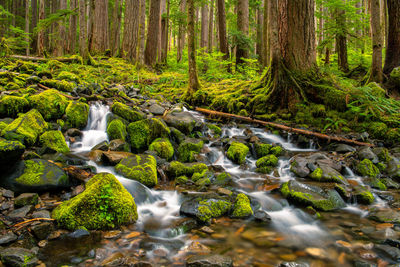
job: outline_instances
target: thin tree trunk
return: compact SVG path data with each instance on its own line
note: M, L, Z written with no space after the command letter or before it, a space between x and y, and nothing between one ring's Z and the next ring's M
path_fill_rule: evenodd
M371 23L372 41L372 45L373 51L372 58L371 75L369 81L373 81L381 83L383 79L382 60L382 41L381 17L381 13L380 0L371 0Z
M108 0L96 0L94 6L94 12L93 31L93 35L90 50L92 54L100 53L104 53L109 47L109 34L108 11Z
M195 28L195 9L194 0L187 0L188 8L188 23L187 21L188 29L188 50L189 72L189 86L187 94L190 97L196 91L200 88L200 84L198 78L196 62L196 51Z
M66 50L66 43L67 37L66 32L65 21L63 18L58 24L58 33L59 33L57 41L57 47L55 48L55 52L56 56L60 57L63 56ZM59 3L59 9L62 10L68 9L67 8L67 0L60 0Z
M270 63L270 45L269 34L270 30L269 19L269 14L270 10L269 5L269 0L264 0L263 15L263 26L262 39L263 39L262 43L262 47L263 57L262 62L264 67L268 66Z
M146 11L146 0L140 0L140 14L139 23L140 21L139 28L139 41L138 58L140 63L143 64L144 64L144 59L145 39L145 35Z
M150 12L148 25L147 36L145 51L145 64L152 67L156 64L157 58L157 50L158 38L160 31L159 27L160 15L160 0L151 0L150 3Z
M75 53L76 47L77 26L78 15L71 15L70 17L69 26L68 51L70 53ZM73 10L77 9L78 5L78 0L70 0L70 9Z
M126 0L125 4L124 27L122 47L122 53L121 53L123 57L132 61L136 60L137 50L138 38L139 18L139 14L140 4L139 0Z
M167 61L168 45L168 31L169 11L169 0L166 0L166 8L164 5L164 9L162 13L161 22L161 60L159 60L163 63L166 63Z
M178 38L177 57L177 62L180 62L182 58L182 55L183 49L185 45L185 21L184 17L185 17L186 4L186 0L181 0L180 3L180 15L178 23Z
M88 55L87 31L86 14L86 1L84 0L79 0L79 48L80 54L84 61L85 62L87 61Z
M386 75L390 74L394 68L400 66L400 1L396 0L387 0L388 14L389 21L388 28L388 39L387 44L385 61L384 70L383 70Z
M160 3L160 9L159 26L159 30L157 48L157 62L162 62L162 40L163 24L162 26L163 17L166 11L166 0L161 0Z
M207 4L203 4L201 7L201 30L200 47L202 48L203 52L207 52L208 46L208 38L209 32L208 34L209 26L209 19L208 15L209 15L208 9L208 5Z
M263 43L262 45L263 39L263 35L262 31L263 23L263 13L261 3L258 7L257 5L256 16L257 16L256 33L257 38L256 47L256 54L258 58L258 60L261 64L263 61Z
M210 7L209 19L208 32L208 53L212 53L213 49L213 31L214 13L214 0L211 0Z
M44 46L44 33L42 28L38 33L38 49L37 47L38 54L39 56L43 56L45 47ZM44 0L39 0L39 21L45 19L45 5Z
M25 51L26 56L29 56L30 52L29 37L29 0L24 0L25 2L25 23L26 43L26 53Z
M224 54L223 58L224 60L228 60L229 58L229 54L227 38L226 27L226 23L225 4L225 0L217 0L218 18L218 29L219 33L220 51Z
M120 35L119 37L121 18L121 7L120 2L119 0L115 0L112 16L112 25L111 29L110 42L111 52L112 56L116 56L119 50L119 43ZM125 12L126 14L126 9Z
M34 28L37 26L38 16L38 9L37 0L31 0L31 9L32 15L30 27L30 32L32 33L34 32ZM37 50L37 36L36 34L32 34L32 38L31 49L34 54Z

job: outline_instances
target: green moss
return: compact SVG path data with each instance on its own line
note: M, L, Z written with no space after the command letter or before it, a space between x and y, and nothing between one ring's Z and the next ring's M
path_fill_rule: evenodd
M168 169L168 173L173 177L178 177L184 175L190 177L195 173L201 173L206 170L208 170L208 166L203 163L189 164L185 164L178 161L173 161L169 164Z
M227 201L223 200L209 199L208 200L204 200L199 202L198 212L197 217L200 221L207 222L212 218L214 218L219 217L225 214L229 211L231 207L231 203Z
M42 162L38 162L31 160L27 160L24 162L25 168L24 173L16 179L17 182L24 185L31 186L40 184L41 180L41 177L44 173L45 166Z
M119 102L115 102L112 106L112 112L117 115L127 120L127 121L132 122L138 121L144 119L144 117L141 113L136 110L134 110L130 107L126 105Z
M367 85L367 86L371 88L371 93L372 91L373 96L378 97L385 97L386 93L386 92L379 84L375 82L372 82Z
M83 129L86 125L88 120L89 110L89 106L85 103L75 101L71 101L67 107L65 113L66 111L66 126L69 128L74 128Z
M69 103L66 97L62 95L56 90L47 90L39 94L35 95L29 97L29 102L31 103L32 107L38 110L46 120L57 119L62 117Z
M52 213L52 218L56 220L58 224L62 227L72 230L82 227L90 230L105 229L113 228L117 226L135 221L138 217L136 205L133 198L117 179L112 174L104 173L100 173L91 178L86 185L86 190L72 199L64 202L55 209Z
M63 80L72 81L78 83L80 83L80 79L79 78L76 74L66 71L62 71L57 75L57 79L59 80Z
M261 158L256 161L257 172L266 173L270 173L272 170L274 166L275 168L278 164L278 159L276 156L272 155L268 155Z
M246 194L241 193L237 195L236 200L233 211L232 216L236 218L246 218L254 214L251 207L249 198L245 195Z
M12 96L3 96L0 101L0 116L3 117L15 117L19 114L17 113L22 113L26 111L29 106L29 102L24 97Z
M130 138L130 143L133 150L139 151L147 148L150 143L157 138L162 137L168 137L170 133L169 129L162 120L155 118L147 119L134 122L130 123L127 128L127 131Z
M237 142L232 142L227 152L227 157L234 162L238 164L242 164L246 162L245 161L246 157L249 152L249 148L244 144Z
M335 189L339 194L341 197L346 198L347 198L348 193L347 192L345 188L338 184L335 184Z
M107 133L110 141L111 140L120 139L125 140L127 136L127 132L125 124L119 119L114 119L108 124L107 129Z
M178 150L178 157L180 161L185 162L193 162L195 159L195 155L201 152L204 142L196 139L187 138L189 139L186 139L179 145Z
M386 124L382 122L374 122L370 124L368 128L368 132L370 133L372 137L379 139L385 139L386 136L388 131L388 128Z
M355 194L358 203L363 204L364 204L368 205L373 203L375 199L372 193L366 190L364 191L362 191Z
M173 157L174 153L174 149L169 139L163 138L158 138L151 143L149 147L149 150L152 150L156 152L158 156L167 160L169 160Z
M387 165L384 163L380 162L376 164L377 167L381 173L385 171L387 169Z
M11 123L4 128L2 132L3 137L8 140L17 140L27 145L33 145L36 141L39 135L44 132L44 130L48 127L46 123L40 113L37 110L33 109L27 113L22 115L16 119Z
M57 152L64 153L70 152L69 151L69 149L65 141L63 134L59 131L47 131L40 136L39 140L42 146L47 147Z
M373 180L369 183L372 188L374 188L378 189L382 191L386 191L387 189L386 185L380 180L378 179L371 179Z
M225 172L218 174L214 182L215 184L220 185L225 185L229 184L232 179L231 175L229 173Z
M282 154L283 150L281 146L275 146L271 148L270 153L276 156L277 157L278 157Z
M248 117L248 113L247 110L243 109L241 109L238 114L239 116Z
M0 134L3 130L4 129L6 128L8 124L6 122L2 121L0 121Z
M257 157L258 158L260 158L266 156L270 154L270 150L272 149L272 145L268 144L260 143L255 143L254 146Z
M72 82L69 82L65 80L60 80L49 79L45 80L42 80L43 85L47 86L48 87L56 89L60 91L68 92L72 92L76 85Z
M397 68L394 68L390 74L390 78L393 83L397 86L400 87L400 67L395 67Z
M15 90L19 90L20 88L20 86L14 82L10 82L8 83L7 83L5 87L6 89L6 90L10 91Z
M223 133L222 132L221 128L214 124L209 124L207 125L209 129L213 134L214 135L218 137L219 136Z
M323 170L320 168L315 169L311 174L310 172L309 176L310 178L314 180L321 181L323 173Z
M391 161L392 159L392 157L391 157L388 149L386 148L379 148L379 149L376 154L377 154L378 157L380 161L385 162L383 163L387 163Z
M387 140L389 140L393 142L400 142L400 129L398 128L391 128L393 129L389 129L387 133Z
M206 186L211 184L211 182L210 178L206 177L202 178L196 181L195 184L198 186Z
M363 176L366 177L372 177L376 178L378 175L380 173L378 168L368 159L364 159L364 160L357 164L356 168L358 173Z
M175 183L180 184L186 184L188 181L188 177L184 175L182 176L180 176L175 179Z
M157 175L157 165L156 161L154 157L150 155L134 155L134 156L122 159L120 163L115 166L115 170L120 174L127 178L135 180L149 187L152 187L158 184Z

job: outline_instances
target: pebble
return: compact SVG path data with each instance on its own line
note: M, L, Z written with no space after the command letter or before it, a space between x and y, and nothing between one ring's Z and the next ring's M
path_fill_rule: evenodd
M232 191L229 190L225 188L218 188L217 193L222 195L226 195L228 196L232 194Z
M17 236L12 232L8 232L5 234L0 236L0 245L3 245L14 241L17 240Z
M123 238L129 239L134 238L135 238L139 236L140 236L141 233L139 232L132 232L128 234Z
M329 256L326 251L320 248L312 247L310 247L305 249L305 252L311 256L320 259L325 259L329 258Z
M103 237L107 239L113 239L119 237L121 235L121 231L117 230L113 230L115 231L109 231L103 234Z
M199 230L201 231L208 234L213 234L214 233L214 229L213 231L210 227L207 226L204 226Z

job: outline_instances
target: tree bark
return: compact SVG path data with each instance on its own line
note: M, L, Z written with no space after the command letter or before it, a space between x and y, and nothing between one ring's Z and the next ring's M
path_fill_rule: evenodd
M140 4L139 0L126 0L125 4L124 27L122 47L122 56L128 60L132 61L136 60L137 50L138 38L139 20L140 8Z
M182 58L182 52L185 45L185 16L186 4L186 0L181 0L180 3L180 9L178 25L178 41L177 46L178 44L177 51L177 62L180 62Z
M29 0L24 0L25 2L25 27L26 39L25 37L26 45L26 50L25 52L26 56L29 56L30 52L29 35Z
M120 0L115 0L112 17L112 26L111 31L110 42L111 52L114 57L118 54L120 43L120 32L122 12L121 7ZM126 14L126 10L125 8L125 12Z
M76 47L77 26L78 15L71 15L70 18L69 25L69 29L68 48L68 52L71 53L75 53ZM77 9L78 5L78 0L70 0L70 9L73 10Z
M256 31L257 40L256 45L256 54L258 58L258 60L261 64L263 61L263 53L262 55L263 47L262 41L263 43L263 13L261 4L257 6L256 13L257 18Z
M208 30L208 53L212 53L213 47L213 35L214 11L214 0L211 0L210 5L209 21Z
M145 35L146 11L146 0L140 0L140 14L139 23L140 21L139 28L139 41L138 58L140 63L143 64L144 64L144 59L145 39Z
M209 15L208 9L208 5L207 4L203 4L201 7L201 30L200 47L202 48L203 52L207 52L208 46L208 38L209 32L208 34L209 26L209 19L208 15Z
M86 12L86 1L84 0L79 0L79 48L80 54L84 61L85 62L86 62L88 57L88 53L87 34Z
M95 0L94 3L94 8L93 32L92 40L90 48L91 53L95 54L98 53L104 53L109 47L109 34L108 11L108 0Z
M31 10L32 14L30 27L30 31L31 33L35 32L32 30L37 26L38 16L38 4L37 0L31 0ZM34 54L37 50L37 35L33 33L32 38L31 49Z
M400 66L400 2L397 0L387 0L388 14L388 36L386 52L385 63L383 72L387 75L391 73L394 68Z
M151 0L150 3L150 12L148 25L147 36L145 51L145 64L152 67L156 64L157 58L157 50L158 38L160 31L159 27L160 13L160 0Z
M63 19L58 22L58 30L57 47L55 47L55 53L57 57L63 56L66 50L66 42L67 38L66 31L65 23L65 19ZM68 9L67 8L67 0L60 0L59 3L59 9L62 10Z
M166 63L167 61L168 45L168 33L169 13L169 0L166 0L166 8L165 6L163 13L162 11L161 24L161 60L159 60L163 63Z
M44 34L43 29L38 32L38 42L37 40L38 48L37 47L38 54L39 56L43 56L45 47L44 46ZM45 5L44 0L39 0L39 21L45 19Z
M262 53L263 57L262 62L264 67L268 66L270 63L270 48L269 31L270 33L269 26L270 28L269 21L269 14L270 10L269 5L269 0L264 0L263 19L263 25L262 40L263 38L262 45Z
M188 50L189 72L189 85L187 95L189 97L191 97L195 91L196 91L200 88L200 84L198 78L196 62L196 52L195 29L195 9L194 0L187 0L188 8L188 20L187 24L188 30Z
M218 20L219 41L220 48L220 52L224 54L223 57L224 61L229 59L229 54L227 38L226 27L226 23L225 4L225 0L217 0Z
M336 26L338 29L338 31L336 35L336 45L338 56L338 65L340 70L344 72L348 72L349 70L348 62L347 49L347 36L346 23L345 10L337 9L336 12Z
M236 66L237 68L240 64L244 63L243 58L248 58L248 54L249 48L245 42L244 43L244 38L248 38L249 26L249 1L247 0L237 0L237 29L241 32L242 36L243 37L239 39L241 40L237 40L236 53Z
M373 51L372 58L371 75L369 81L373 81L376 82L381 83L383 79L382 58L382 46L383 38L382 40L381 17L381 13L380 0L371 0L371 21L372 43L372 47Z

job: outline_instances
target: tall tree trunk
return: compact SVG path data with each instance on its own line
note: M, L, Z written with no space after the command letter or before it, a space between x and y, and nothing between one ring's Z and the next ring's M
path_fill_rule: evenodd
M381 83L383 79L382 60L382 41L383 43L381 24L381 13L380 0L371 0L371 23L372 41L372 45L373 51L372 58L371 75L369 81L373 81Z
M30 53L29 36L29 0L25 0L25 27L26 39L25 37L26 45L26 51L25 53L28 57Z
M59 21L58 26L58 35L59 33L57 40L57 47L55 47L55 50L56 56L63 56L66 50L66 43L67 37L65 23L65 19L63 19ZM60 10L64 10L67 9L67 0L60 0L59 3L59 8Z
M263 22L262 29L263 27L262 37L263 41L262 42L262 62L264 67L268 66L270 63L270 43L269 36L270 32L269 17L270 10L269 5L269 0L264 0L263 15Z
M180 3L179 9L180 9L178 25L178 37L177 58L177 62L180 62L182 58L182 52L185 45L185 16L186 4L186 0L181 0Z
M166 0L167 3L163 3L166 4L166 9L164 6L164 11L162 12L161 23L161 60L159 60L163 63L166 63L167 61L168 45L168 32L169 12L169 0Z
M38 31L38 42L37 40L38 48L37 47L38 54L39 56L43 56L45 47L44 46L44 33L43 29L42 29ZM44 1L46 0L39 0L39 21L45 19L45 8Z
M188 8L188 20L187 24L188 28L188 50L189 72L189 85L187 95L188 97L192 96L194 92L200 88L200 84L198 78L196 62L196 55L195 20L195 9L194 0L187 0Z
M86 14L86 1L84 0L79 0L79 50L80 54L84 61L85 62L87 61L88 55L87 31Z
M68 52L71 53L75 53L76 47L77 26L77 24L78 17L76 14L70 16L69 26L69 30L68 47ZM70 0L70 9L73 10L77 9L78 5L78 0Z
M262 50L263 44L262 45L263 39L262 33L263 29L263 15L262 6L261 4L257 6L256 13L257 18L256 31L257 40L256 45L256 54L258 58L258 60L261 64L263 61L263 53L262 55L263 48Z
M126 0L125 4L124 27L123 36L122 49L122 53L121 53L123 57L132 61L136 60L137 50L138 38L139 20L140 8L140 4L139 0Z
M160 14L160 0L151 0L150 3L150 11L148 24L147 37L145 51L145 64L149 66L153 66L156 64L157 56L158 37L160 32L159 26Z
M209 21L208 30L208 53L212 53L213 47L213 35L214 11L214 0L211 0L210 5Z
M166 11L166 0L161 0L160 3L160 7L159 26L159 30L157 46L157 62L161 62L162 60L162 30L163 32L162 25L162 18Z
M109 47L109 34L108 11L108 0L95 0L94 3L94 10L93 33L91 45L90 50L92 54L100 53L104 53Z
M38 16L38 9L37 0L31 0L31 10L32 14L31 17L30 32L32 33L34 32L34 28L37 26ZM36 34L32 34L32 38L31 49L34 54L37 50L37 36Z
M140 0L140 5L139 32L139 41L138 58L140 63L143 64L144 64L144 59L145 39L145 35L146 11L146 0Z
M348 62L347 49L347 36L346 23L345 10L338 9L337 11L336 9L336 27L338 28L338 32L336 35L336 45L338 56L338 65L340 70L344 72L348 72L349 70Z
M238 0L237 3L237 27L238 31L240 31L243 36L244 37L248 38L249 26L249 1L247 0ZM238 43L236 49L236 66L237 66L243 63L243 58L248 58L248 54L249 48L245 42L241 41L245 38L241 38Z
M229 54L227 38L226 27L226 23L225 4L225 0L217 0L218 20L218 24L220 52L224 53L223 57L224 61L229 59Z
M387 0L388 14L388 18L389 22L388 25L388 39L387 44L385 61L384 70L383 70L386 75L390 74L394 68L400 66L400 2L397 0Z
M208 46L208 38L209 32L208 34L209 26L209 19L208 15L209 15L208 9L208 5L207 4L203 4L201 7L201 31L200 46L203 50L203 52L207 52Z
M121 7L120 0L115 0L112 16L112 24L110 36L110 42L111 52L112 56L116 56L119 50L120 34L121 14L122 12ZM125 12L126 14L126 9Z

